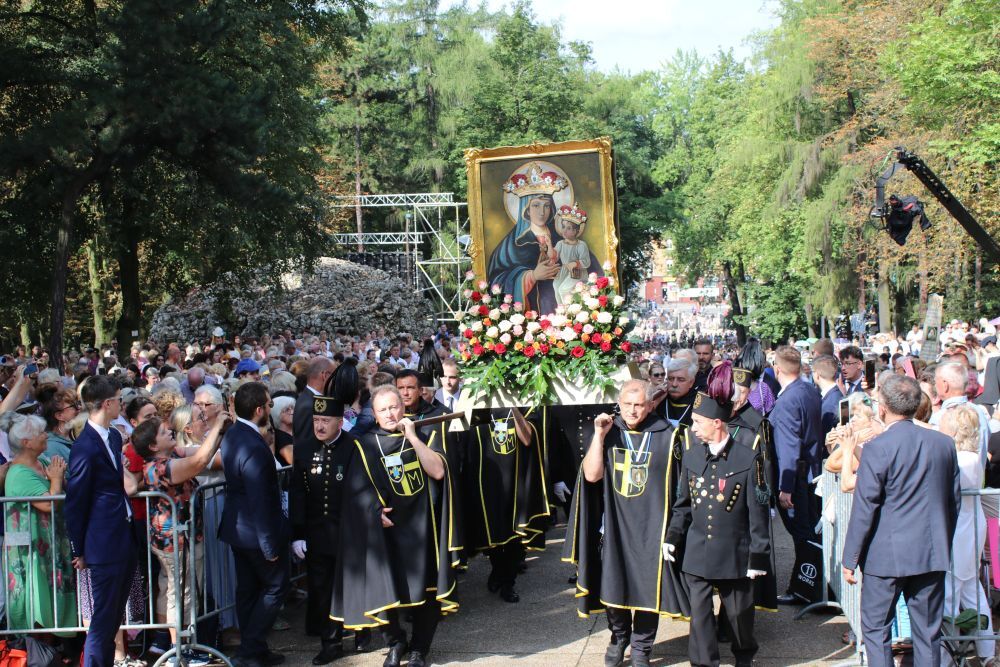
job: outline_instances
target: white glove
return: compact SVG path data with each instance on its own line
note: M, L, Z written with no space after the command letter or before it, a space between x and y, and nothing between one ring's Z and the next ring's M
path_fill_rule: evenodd
M675 545L664 543L662 546L662 551L663 557L666 561L671 562L676 562L676 558L674 554L675 550L676 550Z
M767 571L758 570L754 569L748 569L746 575L750 579L752 580L758 577L765 576Z
M300 560L305 560L306 556L307 546L306 542L303 540L294 540L291 545L292 553Z
M559 501L565 503L570 495L571 493L569 488L564 482L560 481L554 485L553 492Z

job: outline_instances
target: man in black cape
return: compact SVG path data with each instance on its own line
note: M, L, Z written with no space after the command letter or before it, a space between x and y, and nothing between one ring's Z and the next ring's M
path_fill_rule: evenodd
M330 612L340 537L341 513L344 483L357 449L356 439L342 429L344 406L332 397L313 394L312 419L314 436L295 446L289 493L289 514L293 531L292 552L305 561L308 580L306 614L306 635L321 637L321 650L312 660L313 665L325 665L342 656L343 626L330 618ZM370 630L359 630L355 638L355 647L359 652L370 646Z
M454 521L454 495L448 462L440 447L428 447L419 436L412 420L403 417L403 401L395 387L382 386L373 391L372 402L377 428L359 438L356 460L348 472L342 530L350 539L341 540L331 615L348 629L379 627L390 649L384 667L398 667L409 648L409 667L423 667L441 615L456 610L454 572L461 547L459 530ZM410 641L400 624L401 611L409 607L413 625Z
M619 416L601 414L594 421L594 436L581 467L568 528L564 560L578 564L578 611L582 616L606 610L613 637L605 655L605 666L612 667L622 664L626 647L631 644L633 665L648 665L660 616L687 616L690 610L677 572L661 557L665 533L671 510L673 428L650 410L648 382L630 379L620 389L618 404Z
M695 667L717 667L720 661L713 598L713 590L718 590L733 632L733 649L737 667L750 667L758 646L753 636L754 600L752 580L765 574L770 559L769 508L767 502L760 502L754 490L758 453L748 447L737 444L729 432L728 422L732 415L732 406L721 404L706 394L699 393L693 405L694 417L692 429L699 440L684 455L680 492L667 533L662 556L671 563L677 559L683 546L682 569L690 601L689 661Z
M465 469L463 497L466 503L466 542L470 550L487 552L492 566L488 586L491 592L497 592L504 601L515 604L520 599L513 586L527 546L542 535L549 516L541 432L538 424L528 421L517 408L495 408L475 412L474 419L478 422L468 433L465 448L468 458Z

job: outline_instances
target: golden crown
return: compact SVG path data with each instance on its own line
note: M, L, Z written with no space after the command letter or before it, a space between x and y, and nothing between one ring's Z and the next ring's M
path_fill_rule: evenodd
M502 186L503 191L521 197L534 194L552 194L563 189L568 185L566 179L553 171L544 171L538 163L531 163L525 173L517 173L511 176Z
M572 205L574 206L564 205L559 208L558 216L562 219L571 222L578 226L587 222L588 217L586 211L580 208L577 202Z

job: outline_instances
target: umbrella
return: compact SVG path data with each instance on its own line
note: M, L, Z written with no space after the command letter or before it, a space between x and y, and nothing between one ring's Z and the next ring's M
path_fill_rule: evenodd
M993 319L988 322L991 325L996 326L1000 326L1000 317L998 317Z

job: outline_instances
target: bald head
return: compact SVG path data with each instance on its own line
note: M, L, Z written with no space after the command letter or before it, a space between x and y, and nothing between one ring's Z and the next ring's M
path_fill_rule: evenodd
M311 359L307 367L307 385L318 392L323 392L328 379L333 373L335 369L335 365L332 360L324 356L319 356Z

